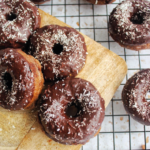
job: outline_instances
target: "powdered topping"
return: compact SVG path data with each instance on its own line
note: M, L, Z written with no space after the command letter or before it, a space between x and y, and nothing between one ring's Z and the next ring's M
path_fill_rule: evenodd
M95 0L95 4L98 4L98 0Z
M129 110L127 109L131 114L138 118L137 120L143 123L143 124L145 123L150 125L150 102L148 102L145 98L147 91L150 90L150 69L146 69L139 72L129 79L126 84L123 90L122 95L123 100L125 108L129 107ZM143 120L140 120L141 119Z
M5 0L2 2L0 2L0 47L2 48L9 47L13 47L15 48L23 46L27 41L30 35L35 29L39 27L40 21L40 16L38 11L35 5L31 2L27 0Z
M34 78L33 74L30 69L29 65L25 58L20 54L17 52L20 50L9 49L5 49L0 51L0 106L1 106L8 109L18 109L23 108L28 104L30 99L32 99L33 95L34 83Z
M52 88L48 87L45 91L42 97L42 104L41 106L39 115L42 123L45 128L45 130L50 137L51 138L56 141L65 144L83 144L89 140L90 138L94 136L100 127L102 120L103 122L104 114L104 101L100 96L98 92L92 85L92 84L84 80L75 78L77 79L69 79L62 81L57 82Z
M43 68L43 72L46 80L47 79L54 80L54 79L61 78L71 75L75 76L80 71L83 66L85 62L86 54L86 48L83 36L78 33L75 29L65 27L61 27L56 25L49 25L51 26L46 26L42 28L37 30L37 32L35 32L31 38L31 52L35 58L39 60Z
M125 1L124 1L115 8L112 13L111 13L109 22L110 32L111 36L117 41L120 42L125 45L142 44L148 43L150 42L149 38L150 26L150 2L149 2L145 0L127 0Z

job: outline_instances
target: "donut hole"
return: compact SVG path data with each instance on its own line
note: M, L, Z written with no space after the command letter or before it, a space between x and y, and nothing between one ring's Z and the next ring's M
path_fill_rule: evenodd
M131 16L130 21L134 24L142 24L144 21L144 13L135 13Z
M67 105L69 106L66 108L66 115L71 118L73 117L77 117L81 115L82 109L82 107L80 103L78 102L71 102L73 103Z
M8 13L10 14L7 14L6 18L8 21L12 21L16 19L17 17L17 15L13 13Z
M59 43L55 43L52 49L54 54L55 54L59 55L63 50L63 45L62 45Z
M6 89L7 91L11 91L12 85L12 78L10 74L11 73L6 72L3 77L4 83L6 87Z

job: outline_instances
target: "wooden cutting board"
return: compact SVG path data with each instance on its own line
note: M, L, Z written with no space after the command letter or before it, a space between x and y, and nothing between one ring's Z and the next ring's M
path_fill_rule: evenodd
M16 150L14 149L23 150L79 150L82 145L68 146L70 145L63 145L55 142L46 136L39 123L38 123L36 111L21 111L11 112L7 110L0 108L0 150ZM114 53L88 37L84 35L85 40L86 44L88 53L85 66L83 68L79 73L77 77L90 81L97 89L105 101L105 108L107 106L120 84L124 78L127 72L127 66L124 60L120 57ZM45 25L53 24L57 24L63 26L69 26L52 16L39 9L41 16L41 27Z

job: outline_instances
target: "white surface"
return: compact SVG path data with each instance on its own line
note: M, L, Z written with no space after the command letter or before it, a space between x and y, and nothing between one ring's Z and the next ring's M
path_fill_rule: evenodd
M121 47L115 42L114 42L112 38L108 36L108 16L107 16L120 1L116 0L116 2L112 4L100 6L96 5L92 5L85 0L52 0L38 7L43 10L63 21L100 43L107 48L116 53L125 59L129 69L126 78L125 78L115 94L112 100L106 109L106 115L104 121L102 125L101 132L98 136L90 140L87 144L83 146L82 150L104 150L108 149L110 150L117 149L115 150L130 149L142 149L142 145L145 145L145 136L147 139L147 149L150 149L150 132L146 132L146 131L150 131L150 127L145 127L132 119L126 113L123 106L121 99L121 92L123 87L126 82L126 79L130 77L139 70L144 68L148 68L150 65L150 50L143 50L138 52L125 49ZM144 135L144 130L145 130L145 134Z

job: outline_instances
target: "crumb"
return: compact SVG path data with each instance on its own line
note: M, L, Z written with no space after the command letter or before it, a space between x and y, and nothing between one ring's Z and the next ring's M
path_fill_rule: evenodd
M87 26L88 25L85 21L85 25Z
M112 124L112 122L110 121L108 122Z
M121 122L123 119L123 117L120 117Z
M149 135L146 139L146 143L149 143Z
M79 26L79 22L76 22L77 26Z
M129 120L126 121L129 122Z
M142 145L142 149L145 149L145 145Z

